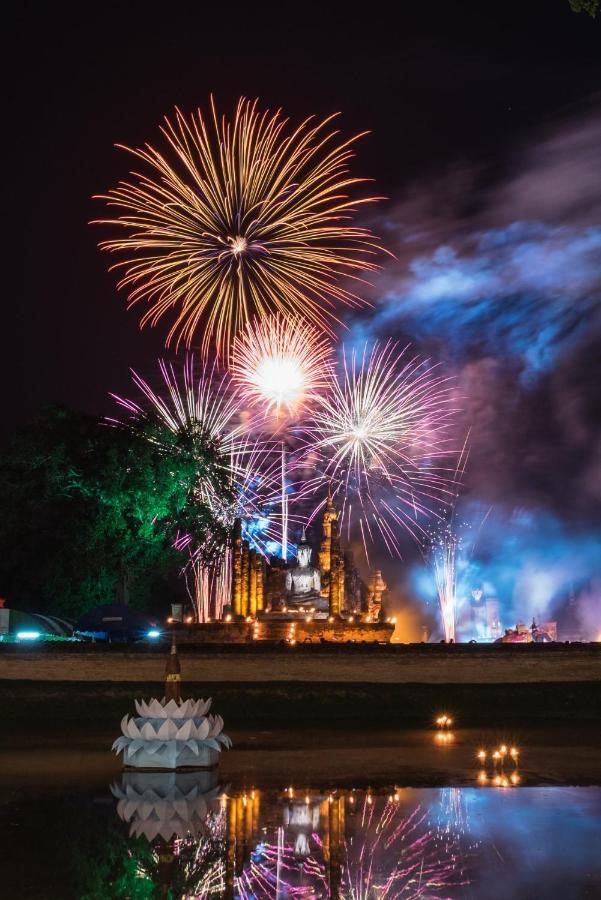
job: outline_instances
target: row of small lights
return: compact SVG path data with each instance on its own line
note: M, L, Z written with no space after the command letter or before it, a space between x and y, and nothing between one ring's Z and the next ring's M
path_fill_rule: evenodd
M508 755L517 767L519 756L519 750L514 746L508 748L504 743L497 749L492 752L491 757L494 766L500 765L501 769L503 766ZM477 752L477 757L481 764L485 763L487 759L487 751L482 749Z
M388 802L400 802L400 792L397 790L394 795L388 795ZM286 789L285 794L288 799L293 799L295 795L295 789L291 786ZM349 802L352 806L355 802L355 789L353 789L347 798ZM373 795L369 789L366 793L366 801L370 806L373 802ZM305 793L304 801L307 806L311 801L311 796ZM328 796L328 802L332 803L335 798L331 792Z
M479 772L477 780L481 784L486 784L490 783L497 787L503 787L516 786L520 783L521 779L517 769L519 759L519 751L517 747L513 746L508 748L506 744L502 744L489 755L495 770L491 776L483 769ZM482 766L487 762L488 754L485 749L480 749L476 755L479 762ZM505 773L504 768L505 761L509 757L516 768L508 777ZM498 765L500 768L500 772L496 771Z
M311 622L316 611L315 606L305 610L304 607L299 607L299 613L306 613L305 622ZM167 624L172 624L177 621L183 624L194 624L195 620L193 616L188 616L183 620L176 620L173 616L166 619ZM396 617L390 617L386 619L386 623L395 625L397 621ZM233 620L232 614L225 614L224 621L230 624ZM355 610L355 614L348 617L346 621L350 623L354 623L355 617L359 613ZM249 624L258 622L250 616L249 616L244 620ZM335 616L329 616L327 620L331 625L335 620ZM283 607L281 612L288 613L287 607ZM211 622L211 618L206 618L205 623ZM367 615L366 621L371 621L371 617Z
M495 786L504 787L514 786L520 783L521 779L517 771L513 772L507 777L503 770L506 761L511 760L517 769L520 752L518 748L514 746L508 747L505 743L501 745L490 753L490 759L495 770L499 767L501 772L494 772L491 776L483 769L479 772L477 781L481 784L491 783ZM453 718L445 714L441 714L435 720L435 724L440 730L435 736L436 742L442 744L451 743L454 739L453 733L447 730L453 725ZM481 749L477 752L476 757L480 764L484 765L489 758L489 752L485 749Z
M517 786L521 780L519 775L517 772L513 772L508 776L501 774L497 774L493 776L489 776L485 770L481 770L478 775L477 779L479 784L488 784L489 780L492 785L496 787L502 787Z

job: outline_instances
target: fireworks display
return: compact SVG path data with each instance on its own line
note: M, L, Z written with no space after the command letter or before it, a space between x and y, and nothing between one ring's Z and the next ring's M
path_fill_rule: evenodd
M363 302L357 294L338 283L341 278L360 281L360 272L374 270L379 244L368 229L349 224L358 205L377 198L350 199L349 192L365 179L351 177L348 167L355 138L340 142L330 117L318 123L311 116L293 130L281 113L260 112L256 102L242 98L232 121L219 115L212 100L210 116L205 118L200 110L188 117L177 109L173 120L166 118L161 129L165 144L164 152L149 145L137 149L125 148L144 164L147 174L133 172L131 181L122 181L103 198L116 217L96 220L119 230L120 235L101 242L101 248L125 257L115 264L123 272L119 286L129 291L129 305L145 300L148 306L140 322L154 325L170 311L174 314L166 343L183 340L188 346L202 322L202 348L206 353L212 340L227 356L233 336L253 318L275 312L307 318L322 330L330 331L338 304L357 306Z
M431 564L440 606L444 637L447 642L455 641L456 635L457 577L457 554L461 538L455 533L452 524L443 521L432 539L431 550Z
M189 562L182 570L187 577L192 575L193 587L189 591L199 621L206 621L212 613L220 616L225 604L229 602L230 582L229 534L236 518L241 517L252 534L253 545L259 546L269 535L270 518L265 516L265 509L273 504L278 489L274 474L278 465L269 443L252 438L239 418L240 398L228 375L218 373L215 367L201 367L197 372L193 355L186 355L181 378L176 375L173 365L159 361L165 395L154 390L145 379L132 371L132 379L142 395L142 403L112 395L129 414L126 421L112 420L108 421L130 428L159 447L159 452L188 460L193 471L190 501L174 539L174 548L187 554ZM213 525L206 530L206 509L210 512Z
M187 357L181 388L170 365L161 363L166 400L134 373L145 404L116 398L132 414L130 423L170 451L208 459L206 472L199 466L188 523L178 530L174 546L190 555L185 577L200 621L227 604L231 565L223 532L196 543L204 509L208 509L225 532L240 518L244 537L261 552L273 551L287 560L290 520L310 524L330 495L339 510L339 531L345 542L360 537L369 566L369 547L375 540L392 555L400 556L403 533L422 545L428 535L424 525L450 499L446 465L453 414L451 383L428 361L413 355L394 341L342 351L337 365L330 339L341 308L364 303L358 293L364 274L376 270L381 244L369 229L352 224L358 205L378 198L352 199L363 180L349 172L355 138L341 140L330 116L322 121L309 117L294 128L280 112L261 111L257 102L242 98L232 119L219 114L212 99L209 114L176 112L161 128L163 147L125 148L143 165L102 197L112 214L98 223L118 230L99 246L115 255L130 305L145 302L142 325L173 315L165 343L190 344L198 331L204 358L213 349L214 364L195 382L193 365Z
M449 896L449 891L469 883L463 870L459 842L456 833L450 828L443 829L429 823L428 809L417 805L410 811L404 810L394 796L374 801L371 795L366 795L362 806L356 839L351 842L347 838L342 883L342 895L349 900L391 900L398 897L423 898Z
M311 401L328 386L332 351L330 343L321 331L298 317L285 317L279 315L255 322L234 339L231 370L233 380L239 387L245 400L263 407L266 413L274 412L278 418L281 412L285 412L290 416L297 414L304 404Z
M196 374L194 356L186 355L181 380L175 373L173 365L160 361L160 369L167 392L167 399L160 395L138 373L132 372L133 380L146 401L144 407L132 400L112 395L131 415L126 422L117 422L140 432L167 453L184 454L198 463L194 488L195 499L209 507L218 521L230 527L238 516L249 518L260 515L261 504L272 496L274 482L271 473L276 465L271 459L272 446L252 438L239 416L240 400L228 374L219 374L215 368L202 368ZM211 465L226 485L226 491L217 491L210 470L204 471L205 459L210 453Z
M280 492L281 524L281 555L285 560L288 554L289 488L287 481L287 452L285 436L286 419L298 415L328 387L331 364L332 348L327 338L313 326L298 317L288 318L278 315L260 321L256 321L234 340L232 359L232 376L246 402L263 408L264 416L274 411L281 440L281 469ZM282 412L287 415L281 420Z
M424 532L419 519L430 514L432 501L443 501L449 492L442 460L448 449L447 431L452 414L452 393L449 381L424 360L409 355L393 341L382 345L375 343L369 352L366 345L361 353L344 353L342 371L332 377L329 392L320 399L306 430L305 460L313 458L316 475L307 485L308 492L319 490L325 483L342 508L341 518L349 534L352 521L358 521L365 548L377 530L390 553L399 554L398 525L419 539Z

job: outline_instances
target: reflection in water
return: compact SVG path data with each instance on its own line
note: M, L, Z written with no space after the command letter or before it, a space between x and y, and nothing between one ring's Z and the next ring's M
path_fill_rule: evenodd
M215 773L124 773L112 789L60 784L18 789L0 798L4 848L10 848L10 864L2 866L2 897L72 900L135 900L211 898L250 900L384 900L411 898L461 900L499 900L533 898L568 900L601 896L601 788L517 787L512 784L513 766L504 776L488 767L486 786L479 786L477 769L472 787L360 789L241 789L217 783ZM506 777L508 788L494 782Z
M465 861L459 838L458 794L443 792L441 809L434 812L421 803L409 802L406 790L387 795L375 795L368 791L339 791L327 794L307 790L296 796L292 788L277 796L255 790L237 796L229 795L205 773L189 774L125 773L120 784L112 787L120 818L129 823L129 835L147 840L147 848L136 861L135 876L156 886L159 896L254 898L346 898L360 900L399 897L437 897L468 883Z
M120 818L129 823L129 835L145 841L137 841L135 846L143 851L135 855L134 883L145 882L151 892L156 885L159 896L171 897L221 896L224 890L224 872L226 805L224 788L218 784L215 771L181 773L171 772L151 773L138 771L123 773L121 783L110 787L117 800L117 812Z

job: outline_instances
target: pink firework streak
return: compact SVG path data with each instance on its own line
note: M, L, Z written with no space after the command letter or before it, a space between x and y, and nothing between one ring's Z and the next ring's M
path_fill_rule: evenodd
M347 842L342 877L342 895L349 900L393 900L400 897L407 900L438 900L449 896L449 891L469 883L461 863L461 851L456 834L428 825L428 811L417 805L409 814L403 814L396 800L389 798L379 813L380 802L371 800L367 795L363 803L359 840Z
M305 443L296 465L302 473L312 471L309 479L302 474L304 496L322 495L313 518L325 502L323 496L328 488L341 509L341 523L349 541L352 525L358 524L367 557L369 544L377 534L392 555L400 555L398 528L404 529L419 543L426 534L420 520L435 515L432 508L452 498L446 464L451 453L449 431L453 423L453 390L450 378L437 374L435 366L418 357L412 357L393 340L383 345L375 343L369 352L366 344L361 353L343 351L342 367L331 378L328 392L317 400L315 409L304 431Z

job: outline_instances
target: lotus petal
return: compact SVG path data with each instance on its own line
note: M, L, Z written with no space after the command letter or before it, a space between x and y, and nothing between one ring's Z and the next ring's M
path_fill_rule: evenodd
M193 720L187 719L178 730L176 734L176 740L188 740L192 736L192 732L194 725Z
M211 727L210 723L208 719L204 719L197 725L193 725L193 730L192 732L197 739L203 740L208 737L210 733Z
M224 722L221 716L217 715L210 717L211 725L210 732L210 736L214 737L221 733L224 725Z
M141 733L136 723L135 719L132 718L128 721L126 729L124 729L124 734L131 738L141 738Z
M157 817L162 820L166 820L170 817L171 813L172 805L166 800L162 800L152 805L154 810Z
M149 714L154 717L161 718L165 718L165 713L164 704L156 698L152 698L149 702L148 706Z
M150 722L146 722L141 729L141 736L147 740L156 740L157 735L154 728Z
M129 821L137 812L139 816L139 803L132 801L125 801L123 807L123 814L126 821Z
M164 740L169 740L174 738L177 732L177 728L173 722L173 721L169 719L165 719L158 729L157 734L157 738Z
M144 822L140 832L144 834L148 841L151 842L159 835L161 827L158 821L149 820Z
M176 718L178 717L179 708L179 704L175 700L171 699L163 708L165 716Z
M183 800L178 800L173 802L173 807L179 817L185 820L188 816L188 804Z
M207 815L209 811L207 804L203 796L199 796L196 800L194 806L194 813L199 819L203 819Z

